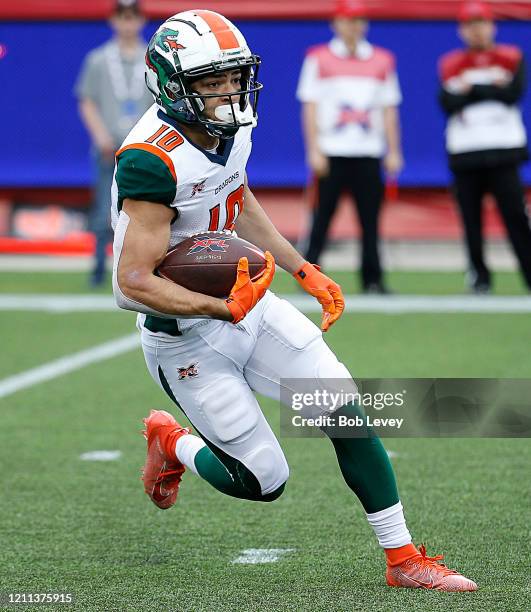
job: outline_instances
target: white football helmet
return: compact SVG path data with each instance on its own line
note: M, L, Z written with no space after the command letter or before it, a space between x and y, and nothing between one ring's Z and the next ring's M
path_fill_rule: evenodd
M169 116L182 123L196 125L201 123L211 135L223 138L231 138L241 126L256 125L258 96L263 85L256 80L261 59L251 52L241 32L226 18L215 12L197 9L179 13L171 17L161 25L150 40L146 54L146 83L160 108ZM208 75L236 69L241 69L241 89L229 95L232 103L216 108L217 121L205 116L203 98L220 96L217 94L199 94L192 89L193 81Z

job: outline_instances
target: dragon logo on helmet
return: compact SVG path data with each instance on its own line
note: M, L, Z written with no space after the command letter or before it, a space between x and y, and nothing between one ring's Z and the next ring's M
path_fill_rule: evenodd
M176 52L179 50L187 48L181 44L177 42L179 32L176 30L163 29L160 33L162 46L168 51Z

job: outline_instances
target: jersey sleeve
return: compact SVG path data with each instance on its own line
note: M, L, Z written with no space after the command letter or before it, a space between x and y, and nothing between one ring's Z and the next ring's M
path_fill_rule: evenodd
M383 84L381 95L381 103L383 107L394 106L399 106L402 100L401 91L398 78L396 71L392 71L387 75Z
M177 184L173 163L169 157L152 145L138 144L136 145L129 145L119 150L116 156L117 161L116 180L118 191L118 210L121 210L124 198L165 204L170 207L175 199Z
M319 87L319 71L317 58L312 54L308 54L304 60L299 79L296 94L297 99L302 103L311 102L317 102L320 96Z
M384 63L384 78L380 95L381 106L385 107L394 106L399 106L402 100L401 91L397 71L395 55L387 50L380 49Z
M98 65L97 54L96 50L89 52L85 58L74 87L74 93L78 99L89 98L96 102L99 97L101 77Z

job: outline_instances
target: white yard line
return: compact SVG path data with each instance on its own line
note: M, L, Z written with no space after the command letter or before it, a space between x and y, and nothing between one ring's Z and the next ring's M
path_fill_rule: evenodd
M281 557L290 552L292 552L296 549L289 548L289 549L244 549L237 558L232 561L232 563L243 564L254 564L273 563L279 561Z
M30 273L43 272L87 272L87 284L89 281L89 274L94 264L92 256L76 256L66 255L60 256L13 254L15 255L0 254L0 272ZM112 269L112 258L108 257L108 269Z
M346 312L384 313L389 314L414 313L465 313L531 313L531 296L465 296L454 295L432 296L410 295L374 296L346 295ZM117 310L113 297L105 295L69 295L25 294L0 294L0 310L54 312L58 313L108 311ZM320 312L321 308L318 302L309 295L298 294L278 295L288 300L304 313Z
M115 340L98 345L89 349L74 353L18 374L0 380L0 398L8 396L19 391L58 377L91 364L106 360L137 348L140 343L139 333L135 333Z
M119 450L96 450L83 453L80 455L80 459L84 461L100 462L101 461L113 461L117 460L122 456L122 452Z
M25 311L58 312L56 313L79 312L108 311L118 310L113 296L107 295L101 295L45 294L0 294L0 310Z
M428 313L531 313L531 297L523 296L433 296L410 295L372 296L345 295L345 312L359 312L393 314ZM320 312L321 308L317 301L310 296L302 295L283 296L303 312Z

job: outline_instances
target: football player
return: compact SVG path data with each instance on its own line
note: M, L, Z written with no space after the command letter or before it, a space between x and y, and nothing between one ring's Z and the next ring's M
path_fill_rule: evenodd
M306 260L275 229L248 186L245 168L251 149L251 133L256 124L258 96L262 86L257 80L260 59L252 53L240 31L220 14L205 10L190 10L170 17L153 35L146 52L146 82L156 101L130 132L116 156L116 167L112 191L112 219L115 233L113 287L118 306L138 312L138 324L149 374L189 419L199 435L193 435L165 411L153 411L146 419L147 456L143 474L145 491L157 506L164 509L174 505L183 472L186 468L226 495L265 503L281 496L290 472L283 452L262 412L253 392L279 399L281 379L307 379L309 388L325 389L332 379L343 379L356 388L349 373L323 340L322 333L340 318L345 304L340 287ZM448 591L476 590L476 583L438 563L412 544L389 459L379 439L371 433L366 438L336 438L329 433L344 480L360 500L387 559L387 584L394 586L433 588ZM233 231L266 251L266 270L258 280L250 280L246 258L240 260L235 284L227 300L192 292L153 273L170 248L192 234L208 231ZM268 290L277 262L323 305L321 330L294 307ZM347 404L337 411L352 416L359 414L359 407Z

